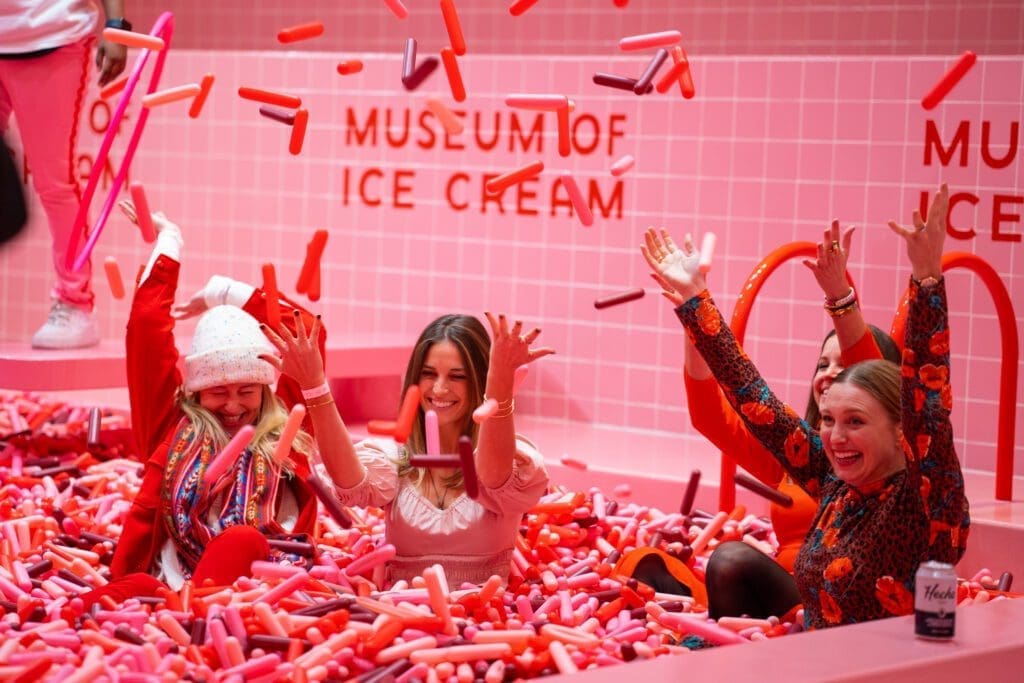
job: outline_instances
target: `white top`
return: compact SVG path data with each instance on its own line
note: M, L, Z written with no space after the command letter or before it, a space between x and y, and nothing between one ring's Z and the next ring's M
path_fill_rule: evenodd
M480 483L478 496L475 500L462 493L443 510L422 495L409 477L398 478L396 462L400 454L399 446L391 439L367 439L356 446L357 453L366 470L363 480L351 489L335 488L335 493L343 505L382 507L386 514L386 541L395 546L398 555L388 564L387 583L420 575L424 569L436 563L443 564L450 588L457 589L464 582L480 584L493 575L508 579L514 542L523 514L536 504L545 491L548 481L541 454L530 441L517 436L513 470L508 480L499 487L489 488ZM315 467L326 482L331 480L321 464Z
M49 48L56 48L72 44L94 33L101 13L98 6L91 0L0 0L0 54L21 54Z

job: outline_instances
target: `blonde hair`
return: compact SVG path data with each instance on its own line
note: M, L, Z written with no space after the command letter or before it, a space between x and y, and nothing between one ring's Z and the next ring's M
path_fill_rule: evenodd
M482 403L487 380L491 342L486 330L478 319L472 316L451 314L437 318L424 329L416 343L406 371L402 389L403 398L410 385L418 385L428 352L434 344L445 341L452 343L458 350L467 374L467 403L472 408ZM426 474L425 468L415 468L409 462L412 453L424 453L426 449L424 425L424 413L420 405L417 410L412 429L405 445L396 461L399 476L409 476L416 486L421 486ZM466 413L460 433L470 437L475 447L477 442L479 427L472 419L472 409ZM462 471L457 469L454 473L442 482L449 487L462 485Z
M261 403L253 437L249 446L257 457L265 458L269 466L273 464L273 455L288 415L282 402L271 389L269 385L261 384ZM199 392L186 393L183 388L179 390L179 404L186 416L196 428L196 437L201 439L209 435L216 449L221 450L230 439L219 419L199 403ZM308 459L313 452L313 440L309 434L300 429L293 440L292 449ZM284 473L290 476L294 474L293 466L290 460L286 459L280 465Z

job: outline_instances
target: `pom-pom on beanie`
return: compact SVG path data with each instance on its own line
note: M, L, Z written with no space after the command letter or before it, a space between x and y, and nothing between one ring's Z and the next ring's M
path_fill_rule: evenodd
M246 312L234 306L222 305L211 308L202 316L197 324L189 353L185 359L185 390L190 393L221 385L253 383L258 384L271 384L277 380L277 370L268 362L259 358L261 354L277 355L276 349L272 346L260 329L258 321Z

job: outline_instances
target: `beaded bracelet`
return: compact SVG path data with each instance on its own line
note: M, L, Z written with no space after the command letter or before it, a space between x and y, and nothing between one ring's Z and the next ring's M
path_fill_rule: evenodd
M306 400L314 399L329 393L331 391L328 384L325 380L321 385L307 390L306 389L302 390L302 397Z
M840 307L825 307L826 312L833 318L843 317L857 308L857 304L856 300L854 300L847 305Z
M847 294L838 299L832 299L826 296L825 299L825 304L826 308L841 308L847 305L856 299L856 293L853 287L851 287Z

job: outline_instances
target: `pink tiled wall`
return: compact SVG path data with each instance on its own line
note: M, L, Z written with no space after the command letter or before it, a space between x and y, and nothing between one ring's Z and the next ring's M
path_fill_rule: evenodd
M672 28L682 30L692 51L701 54L794 55L817 54L842 55L950 54L970 49L987 54L1019 54L1024 37L1024 7L1019 0L719 0L630 0L626 8L617 8L612 0L539 0L528 12L515 19L506 11L512 0L458 0L457 5L469 46L474 53L603 54L623 35ZM326 34L308 49L353 52L392 52L400 50L404 38L411 35L435 50L447 41L437 0L405 0L410 16L401 22L386 9L383 0L337 0L299 3L288 0L129 0L127 14L140 26L150 26L161 11L170 10L178 16L182 34L179 47L194 49L262 50L274 47L278 29L319 19L326 26Z
M907 222L920 197L943 180L980 198L954 206L952 224L978 234L948 247L978 253L993 264L1016 302L1024 301L1020 136L1011 163L999 170L986 167L978 156L982 124L990 121L990 151L997 157L1007 153L1011 132L1024 118L1024 66L1020 57L984 56L939 109L925 113L917 102L951 62L940 57L773 57L705 56L690 48L699 96L687 102L675 92L643 98L594 86L589 78L596 69L635 75L644 66L646 55L623 56L610 47L597 57L471 54L460 61L468 92L465 149L448 149L417 126L408 144L390 146L383 129L391 111L391 139L401 139L406 109L416 122L429 95L451 99L440 68L415 94L401 89L399 54L359 54L367 66L359 76L337 76L338 53L246 52L174 49L168 61L162 87L193 81L209 70L218 79L201 119L191 121L180 103L153 112L131 175L146 185L153 208L162 208L184 227L186 242L183 292L191 292L217 271L257 282L262 262L273 261L286 288L292 286L314 228L331 231L324 262L323 300L317 305L334 336L367 329L415 335L429 319L447 311L503 311L543 328L542 341L559 349L533 372L520 405L529 412L635 428L681 432L689 429L680 377L682 333L667 303L655 294L637 247L649 223L719 235L712 279L718 302L730 313L742 281L765 253L790 240L815 240L831 216L860 226L851 267L870 320L887 329L908 272L900 244L884 224L891 216ZM968 468L992 469L1000 348L992 306L982 285L965 274L951 275L956 433ZM802 266L793 263L766 285L750 325L747 348L777 391L802 409L812 365L827 324L813 280ZM26 237L0 254L0 328L7 339L26 338L44 316L48 285L45 227L37 219ZM577 102L574 155L559 158L553 118L543 119L542 149L510 152L505 94L516 91L565 92ZM567 168L607 199L616 187L607 166L626 152L637 156L637 166L623 179L620 208L587 230L549 199L556 171ZM300 94L312 114L303 154L288 155L288 128L257 115L258 106L234 94L241 84ZM482 204L484 174L496 173L541 158L549 168L520 194L506 192L502 213L495 202ZM116 215L107 227L96 256L116 255L127 279L148 254L133 227ZM924 165L925 129L930 119L947 143L963 120L971 126L967 166ZM107 108L92 95L92 121L80 134L83 173L99 145ZM121 335L127 310L97 281L104 334ZM644 301L595 312L593 299L633 287L648 287ZM362 124L375 110L380 120L377 143L356 144L348 113ZM382 170L368 185L381 206L366 206L352 187L370 169ZM474 134L489 140L497 116L501 143L492 152L475 149ZM1017 431L1024 435L1024 390L1018 392ZM994 229L993 208L1000 194L1007 217ZM124 128L114 146L114 163L123 155ZM455 191L449 202L445 185L458 174ZM187 12L177 28L186 41ZM663 28L648 17L644 29Z

